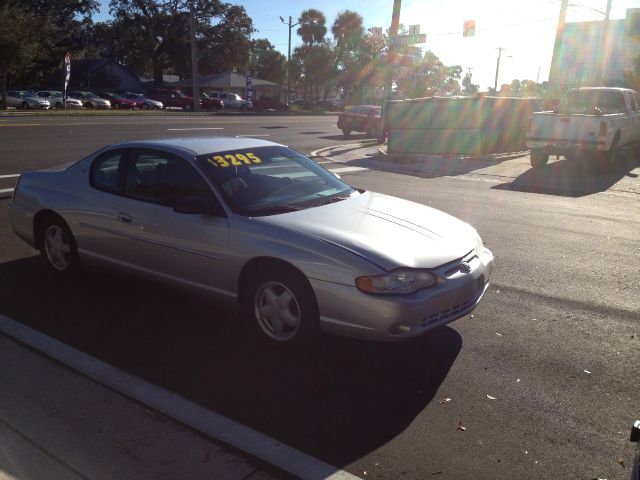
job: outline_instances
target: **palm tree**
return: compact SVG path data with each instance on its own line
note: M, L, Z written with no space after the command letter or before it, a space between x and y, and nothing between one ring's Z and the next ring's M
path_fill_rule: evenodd
M307 9L302 12L298 20L299 26L297 32L300 36L305 44L312 45L315 43L323 43L327 31L326 24L326 17L321 11L314 9Z
M339 13L334 21L331 30L337 45L339 49L353 50L359 45L362 40L364 31L363 26L363 19L361 15L354 11L346 10Z

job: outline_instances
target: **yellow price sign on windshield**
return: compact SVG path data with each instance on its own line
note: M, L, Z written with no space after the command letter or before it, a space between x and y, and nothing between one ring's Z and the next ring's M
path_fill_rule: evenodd
M216 155L207 159L208 163L215 167L227 168L227 167L259 164L263 161L252 152L243 153L238 153L232 154Z

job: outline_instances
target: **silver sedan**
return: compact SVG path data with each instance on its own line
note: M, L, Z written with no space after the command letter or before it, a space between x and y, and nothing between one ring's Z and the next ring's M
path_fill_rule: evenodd
M12 107L26 109L49 109L51 105L49 101L45 99L37 97L33 94L27 91L8 91L6 94L7 107Z
M255 139L221 138L188 138L126 142L106 147L71 165L51 170L24 173L20 178L9 206L10 222L15 233L38 250L52 271L62 276L76 273L82 265L104 266L202 290L237 308L263 338L277 345L306 345L321 331L365 339L393 341L413 337L468 314L478 305L488 287L494 258L471 226L445 213L417 203L377 193L355 189L302 154L279 144Z

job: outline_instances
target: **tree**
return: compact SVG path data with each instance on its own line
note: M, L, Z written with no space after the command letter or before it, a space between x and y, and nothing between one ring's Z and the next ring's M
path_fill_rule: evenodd
M364 39L363 19L361 15L353 11L346 10L338 14L331 28L335 43L335 60L334 71L335 83L343 89L346 98L353 89L358 81L358 77L364 66L362 63L363 56L363 50L367 48Z
M307 9L302 12L298 20L299 25L297 32L305 44L311 45L324 42L327 30L326 27L326 18L324 14L318 10L314 9Z
M252 40L250 49L252 53L250 61L250 69L256 77L276 83L283 83L286 75L286 57L276 50L274 46L266 39Z
M70 51L74 54L82 52L92 25L89 15L98 9L98 0L58 0L54 2L49 0L2 0L3 8L20 10L30 17L30 21L26 23L16 20L21 27L15 36L21 38L26 34L28 38L25 43L35 47L22 68L17 72L13 74L13 81L25 85L40 84L45 83L50 74L60 69L65 52ZM0 24L6 24L8 29L16 26L7 25L16 19L15 14L6 9L0 17Z
M249 35L254 31L252 23L243 7L222 3L218 0L168 0L161 1L149 0L110 0L110 11L114 18L112 25L121 40L114 46L119 60L126 65L140 65L153 71L154 82L158 85L162 84L162 76L165 69L172 68L181 76L190 76L190 34L189 11L192 4L196 23L196 34L203 70L216 71L222 68L240 69L247 66L249 58ZM212 25L212 21L220 17L218 24Z
M472 76L469 71L465 76L462 81L463 93L468 96L472 96L477 94L479 90L479 85L472 83Z
M1 104L2 108L6 108L6 92L7 82L16 77L26 68L35 57L38 47L37 43L31 36L30 27L35 21L34 15L16 6L5 5L0 8L0 72Z

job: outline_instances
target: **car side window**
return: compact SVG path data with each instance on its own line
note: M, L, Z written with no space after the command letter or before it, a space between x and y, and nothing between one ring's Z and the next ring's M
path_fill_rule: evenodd
M196 170L184 160L164 152L145 150L133 151L127 168L124 191L125 195L137 199L172 207L181 199L193 196L202 198L208 201L212 200L213 196L208 185Z
M119 180L118 173L120 166L124 156L121 150L107 152L96 158L92 164L90 176L90 183L94 188L111 193L117 193Z

